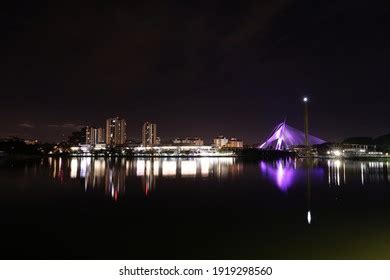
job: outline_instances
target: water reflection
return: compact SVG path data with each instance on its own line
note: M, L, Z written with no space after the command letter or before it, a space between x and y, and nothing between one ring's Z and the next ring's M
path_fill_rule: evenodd
M287 192L288 188L290 188L296 178L298 174L296 167L296 160L290 159L286 159L282 160L279 160L271 162L261 161L260 164L260 169L263 174L274 182L278 188L284 192Z
M243 174L244 161L233 158L148 158L130 159L118 158L114 159L100 158L49 158L48 162L51 168L50 172L55 179L62 183L66 180L82 179L86 190L103 189L105 193L115 199L126 191L126 181L130 177L139 178L144 194L148 195L155 190L160 179L191 179L214 178L223 179ZM332 187L338 187L348 184L361 185L390 182L389 162L357 161L305 159L289 158L271 161L259 161L259 174L284 193L296 185L306 185L306 179L308 175L315 184L324 183Z
M312 222L311 197L311 176L313 176L315 181L322 180L324 173L323 168L318 164L318 160L312 160L314 159L307 160L292 158L285 159L281 159L273 161L260 161L259 166L261 175L273 183L277 188L283 192L287 192L293 185L298 183L302 184L306 184L307 194L307 212L306 219L309 226ZM305 178L307 182L304 182Z
M329 186L339 186L346 185L348 180L352 180L351 183L358 183L358 182L355 178L359 178L359 182L363 187L366 184L376 184L390 181L389 170L389 162L373 161L349 161L331 160L327 160L328 178L328 182Z
M241 174L243 170L243 164L237 161L233 158L202 158L186 159L176 158L172 159L156 158L141 158L134 160L125 159L87 158L78 157L69 159L55 158L51 158L47 161L52 170L53 177L57 179L62 183L64 176L73 179L84 179L85 190L99 188L103 187L106 194L111 196L114 200L118 199L118 196L125 193L126 187L126 179L130 176L141 177L143 192L148 196L156 187L158 178L192 178L211 177L224 178Z
M309 172L315 182L322 182L325 173L327 176L327 181L329 186L341 186L350 183L354 184L358 182L362 185L370 183L377 184L385 182L390 182L389 166L389 162L357 161L349 161L334 159L326 161L325 167L323 161L314 159L294 159L290 158L271 161L260 161L259 166L261 175L265 177L283 192L287 192L292 186L298 183L302 184L305 176L305 169Z
M310 173L309 175L313 176L315 180L321 180L324 173L324 169L318 165L318 160L307 160L292 158L285 159L281 159L272 161L260 161L259 166L261 175L268 179L270 181L278 188L283 192L287 192L292 186L298 183L303 183L307 176L305 172L306 170Z

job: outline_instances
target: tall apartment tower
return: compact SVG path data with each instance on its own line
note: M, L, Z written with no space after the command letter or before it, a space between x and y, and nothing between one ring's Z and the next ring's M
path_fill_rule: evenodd
M105 130L104 128L86 127L86 144L88 144L93 146L97 144L100 144L105 143Z
M106 136L105 129L103 128L98 128L97 131L97 142L98 144L102 144L106 142Z
M106 120L106 144L110 146L114 146L121 145L125 144L126 140L126 121L123 119L117 117L115 118L111 118Z
M97 142L97 129L94 127L86 127L85 133L86 135L86 144L93 145L95 145Z
M157 128L156 124L155 124L147 122L143 124L142 133L142 145L146 147L147 146L153 146L158 144L157 139Z

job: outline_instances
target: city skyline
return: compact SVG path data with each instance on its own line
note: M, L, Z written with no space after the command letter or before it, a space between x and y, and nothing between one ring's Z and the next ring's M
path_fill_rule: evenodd
M0 254L3 260L4 279L26 276L71 278L74 268L80 277L136 277L170 279L240 278L246 280L263 277L314 279L323 270L343 279L352 274L385 278L386 265L369 262L353 272L354 261L390 259L390 229L388 225L390 209L390 85L388 75L390 60L390 1L247 0L243 1L210 0L54 1L23 1L3 1L0 12L0 76L0 208L2 212ZM317 260L315 268L304 260ZM342 263L332 261L330 268L328 260L350 260ZM300 265L290 264L287 260L299 260Z
M15 135L10 134L6 136L0 137L0 139L15 138L33 142L49 143L72 142L71 138L76 134L82 134L85 139L81 142L92 145L112 143L111 142L109 135L110 120L119 120L124 123L125 130L119 129L119 134L115 136L120 146L121 145L129 141L133 141L140 142L142 145L147 146L159 145L161 141L174 143L181 144L181 142L188 144L192 142L205 142L213 144L217 146L224 146L215 142L220 137L226 138L226 143L233 141L237 141L242 142L243 139L236 135L229 138L224 137L225 134L221 133L215 133L209 137L199 137L200 133L192 135L184 135L179 133L174 135L167 136L162 138L159 133L157 136L156 123L144 122L141 126L141 132L136 132L129 136L127 124L127 120L119 117L113 117L105 120L105 124L103 128L102 125L93 126L91 125L81 125L65 124L61 126L55 126L56 127L61 127L68 130L67 134L57 135L57 140L52 140L52 142L37 138L27 136ZM384 134L372 136L373 135L355 136L348 135L340 140L336 141L329 140L321 141L330 143L335 142L335 143L354 138L369 138L373 139L384 136L390 135L389 133L384 133ZM145 144L145 125L150 126L149 130L153 132L151 137L155 140L152 141L147 135L148 141L154 144ZM260 146L266 138L253 142L245 141L246 145L256 145ZM284 121L276 126L278 127L284 123L286 123L286 118ZM133 128L132 132L139 130L138 128ZM270 136L268 131L268 134L262 133L265 135ZM28 129L33 129L33 127L28 127ZM49 127L54 127L53 125L49 125ZM237 146L234 143L232 147ZM311 134L309 137L313 137Z

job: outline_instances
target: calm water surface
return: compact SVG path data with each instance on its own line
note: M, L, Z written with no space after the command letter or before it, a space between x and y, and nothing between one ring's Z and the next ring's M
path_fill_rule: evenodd
M232 259L327 259L390 258L390 181L389 162L292 159L248 161L235 158L156 159L54 158L19 160L1 159L0 164L0 257L4 259L14 258L61 259L84 258L91 259L209 259L213 258Z

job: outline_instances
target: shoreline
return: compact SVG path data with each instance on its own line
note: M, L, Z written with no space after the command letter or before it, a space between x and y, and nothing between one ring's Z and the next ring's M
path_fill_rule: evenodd
M341 157L319 156L301 156L295 153L289 152L272 152L268 151L266 152L262 151L262 152L246 154L233 154L205 155L119 155L100 155L66 154L50 155L46 154L40 155L14 154L9 155L5 154L0 156L0 160L12 159L23 160L35 159L50 158L125 158L129 159L146 158L177 158L227 158L248 159L252 160L257 159L273 159L288 158L311 159L318 159L325 160L329 159L334 160L348 160L355 161L353 160L368 161L372 160L375 161L390 161L390 155L374 156L353 156L349 157L347 156Z

